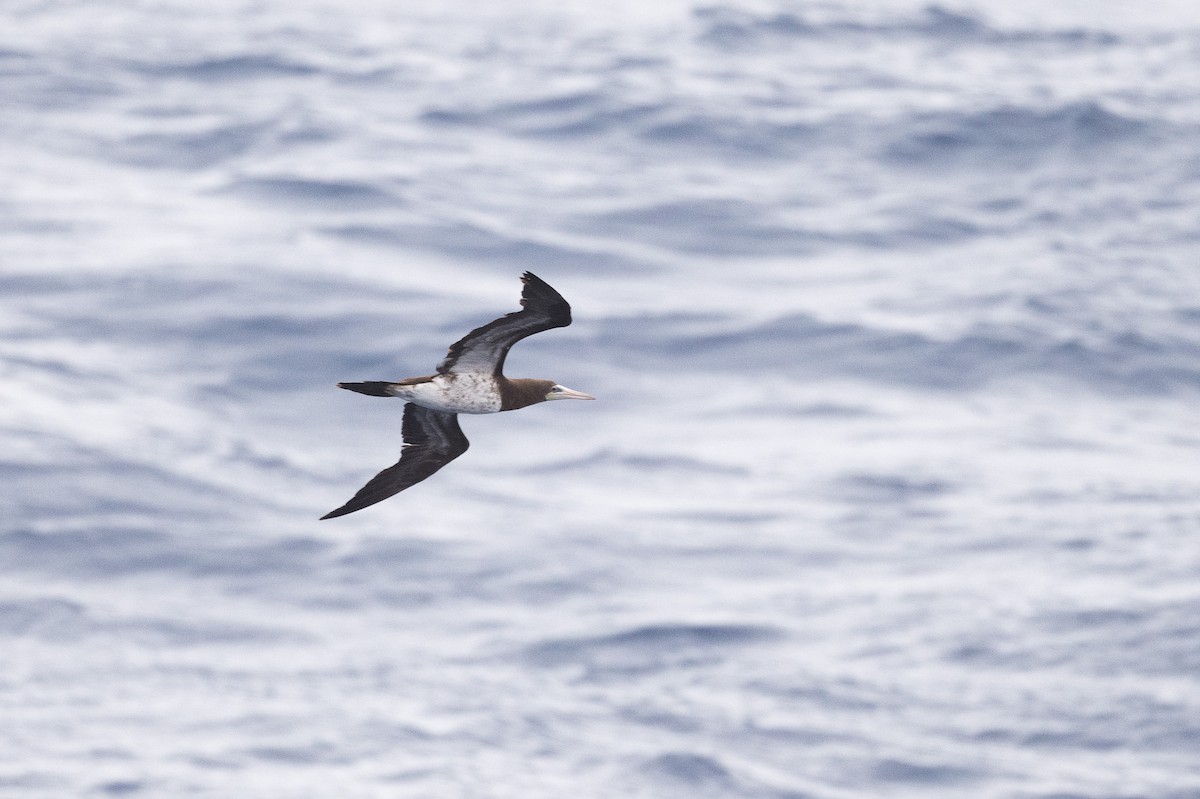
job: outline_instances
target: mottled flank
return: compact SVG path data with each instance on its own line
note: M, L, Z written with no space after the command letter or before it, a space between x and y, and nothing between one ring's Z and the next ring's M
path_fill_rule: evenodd
M112 2L26 0L4 4L0 57L0 799L965 799L1197 799L1200 795L1200 3L1001 0L535 0ZM555 383L487 380L502 371L583 387L603 402L542 405Z
M390 384L389 395L442 412L476 414L494 413L503 409L499 383L492 374L462 374L441 374L433 376L430 380L408 384L396 383Z

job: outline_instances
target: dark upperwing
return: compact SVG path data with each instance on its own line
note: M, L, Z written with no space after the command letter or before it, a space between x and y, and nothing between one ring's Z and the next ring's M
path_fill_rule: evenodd
M472 331L451 346L446 357L437 368L438 373L477 373L501 375L507 352L517 341L539 332L569 325L571 321L570 306L556 290L530 272L525 272L521 279L524 284L520 303L523 309L510 313Z
M320 518L331 519L357 511L386 499L429 477L468 449L469 444L458 423L456 414L434 411L409 402L404 409L402 428L404 447L399 461L394 465L378 473L345 504Z

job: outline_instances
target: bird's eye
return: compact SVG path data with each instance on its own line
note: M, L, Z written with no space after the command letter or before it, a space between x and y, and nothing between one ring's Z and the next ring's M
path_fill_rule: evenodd
M562 387L558 386L554 386L551 390L552 393L560 393L563 391Z

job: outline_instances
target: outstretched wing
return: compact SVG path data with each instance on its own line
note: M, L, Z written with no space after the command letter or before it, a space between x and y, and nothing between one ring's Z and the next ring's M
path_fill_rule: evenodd
M404 409L402 428L404 448L399 462L377 474L344 505L322 517L327 519L345 515L357 511L388 498L429 477L468 449L469 443L460 428L456 414L434 411L409 402Z
M530 272L525 272L522 277L523 286L520 311L510 313L472 331L450 347L447 356L437 368L438 373L473 373L501 375L506 355L514 343L538 332L571 324L570 306L556 290Z

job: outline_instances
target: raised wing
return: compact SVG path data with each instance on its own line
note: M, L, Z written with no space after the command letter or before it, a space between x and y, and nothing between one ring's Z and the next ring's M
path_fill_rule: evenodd
M571 321L570 306L556 290L530 272L525 272L522 277L523 286L520 311L510 313L472 331L450 347L446 357L437 368L438 373L476 373L501 375L507 352L517 341L539 332L569 325Z
M357 511L386 499L429 477L468 449L469 443L460 428L456 414L434 411L409 402L404 409L402 425L404 447L400 460L394 465L378 473L345 504L320 518L327 519L341 516Z

